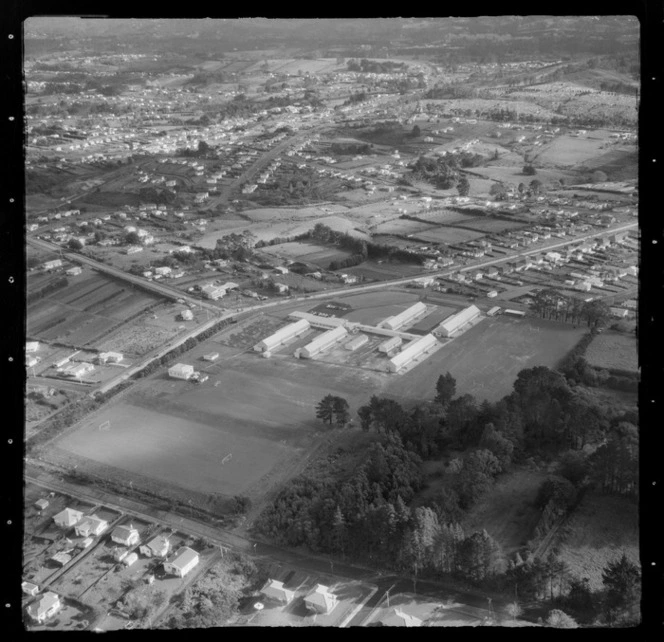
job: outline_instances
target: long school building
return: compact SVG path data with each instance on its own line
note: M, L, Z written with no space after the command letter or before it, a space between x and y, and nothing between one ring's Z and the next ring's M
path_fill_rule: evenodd
M398 348L403 342L402 338L398 336L394 336L381 343L378 347L378 351L386 354Z
M324 333L302 348L299 352L299 356L302 358L312 358L324 350L336 344L349 334L348 333L345 327L337 327Z
M480 316L481 312L476 306L472 305L453 315L444 321L436 328L435 333L445 337L449 337L469 323Z
M430 351L438 345L438 342L432 334L428 334L409 344L399 353L390 359L388 367L391 372L397 372L417 358Z
M311 327L309 323L306 319L302 319L281 329L261 341L254 346L255 352L268 352L280 347L292 339L301 335L308 331Z
M419 316L426 312L427 308L425 304L421 302L418 302L397 315L388 318L381 322L378 326L387 328L391 330L396 330L412 321Z

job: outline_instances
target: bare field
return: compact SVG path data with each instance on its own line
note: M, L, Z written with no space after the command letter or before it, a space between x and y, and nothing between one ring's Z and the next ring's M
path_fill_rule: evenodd
M486 318L463 334L449 342L441 349L413 370L395 378L386 387L385 391L396 397L407 399L432 399L435 392L435 382L439 375L449 371L457 382L457 394L473 394L479 402L484 399L495 402L510 392L519 370L539 365L552 366L575 345L584 333L584 328L574 329L567 325L536 319L512 319L505 317Z
M585 357L589 364L595 367L610 370L623 370L633 372L638 372L638 360L637 341L635 336L622 333L606 332L595 337L587 349Z
M580 578L588 577L590 581L590 589L596 591L602 589L602 571L607 563L619 559L624 552L633 563L639 565L638 506L626 498L595 494L588 492L565 527L564 541L560 545L560 558L568 564L573 574Z
M326 269L332 261L337 261L345 259L352 255L349 252L333 246L323 246L305 242L291 242L268 247L263 250L266 253L284 259L288 259L312 263Z

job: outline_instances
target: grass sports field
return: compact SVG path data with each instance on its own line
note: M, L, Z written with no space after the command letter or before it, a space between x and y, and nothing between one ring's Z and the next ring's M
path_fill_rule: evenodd
M584 333L584 329L538 319L514 319L506 317L483 318L478 324L450 342L414 369L401 376L394 376L394 381L386 386L385 393L405 399L432 399L435 392L435 383L439 375L449 371L457 380L457 394L471 393L480 401L484 399L495 401L509 393L519 371L525 368L541 365L552 367L575 345Z
M352 415L376 387L375 374L331 365L277 357L267 360L252 352L221 359L210 366L199 363L197 356L211 351L213 343L201 344L182 361L204 367L210 378L203 384L170 379L162 372L139 386L134 392L83 421L73 430L55 442L56 450L82 458L78 469L110 467L124 477L133 475L201 493L212 493L229 496L242 494L258 499L292 473L294 467L319 443L324 427L315 417L315 406L326 394L336 394L349 400ZM222 466L221 461L230 453L233 457ZM111 423L108 429L99 429L107 421Z

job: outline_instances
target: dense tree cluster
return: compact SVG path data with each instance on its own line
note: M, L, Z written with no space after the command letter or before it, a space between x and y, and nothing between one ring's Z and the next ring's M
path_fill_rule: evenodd
M385 259L413 263L420 265L424 263L426 256L391 246L378 244L360 239L347 233L334 230L319 222L311 230L300 238L306 238L322 244L334 244L353 253L348 262L339 261L335 262L335 267L330 266L330 269L339 269L352 265L356 265L367 259Z

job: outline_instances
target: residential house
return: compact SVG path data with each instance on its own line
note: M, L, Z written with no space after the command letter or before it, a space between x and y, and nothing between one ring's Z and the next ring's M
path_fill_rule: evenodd
M82 512L69 508L65 508L64 510L54 516L53 519L56 525L62 528L70 528L79 522L83 516Z
M32 619L40 623L53 616L62 606L62 604L58 595L49 591L40 598L40 599L28 606L27 613Z
M285 589L283 583L277 580L269 579L261 590L261 593L266 600L272 600L285 605L291 602L295 595L294 591L287 589Z
M391 609L387 616L383 617L380 621L384 626L411 627L417 627L422 626L423 621L421 619L407 613L402 608L396 607Z
M192 549L186 546L181 546L176 553L163 564L165 572L175 575L179 577L183 577L188 573L199 563L200 559L199 554Z
M27 341L26 343L26 347L25 349L26 353L31 353L35 352L39 350L40 345L38 341Z
M329 587L319 584L318 584L304 597L304 605L310 610L322 614L328 614L337 606L337 599L335 595L329 592Z
M123 546L131 547L137 544L140 538L138 530L130 526L119 525L112 531L111 536L112 541Z
M93 515L84 518L77 524L75 526L75 531L78 537L98 536L108 528L108 522Z
M276 289L278 293L283 295L288 293L289 289L289 287L285 284L279 283L275 283L275 289Z
M146 544L139 546L139 552L147 557L166 557L170 551L170 542L167 536L161 535L157 535Z

